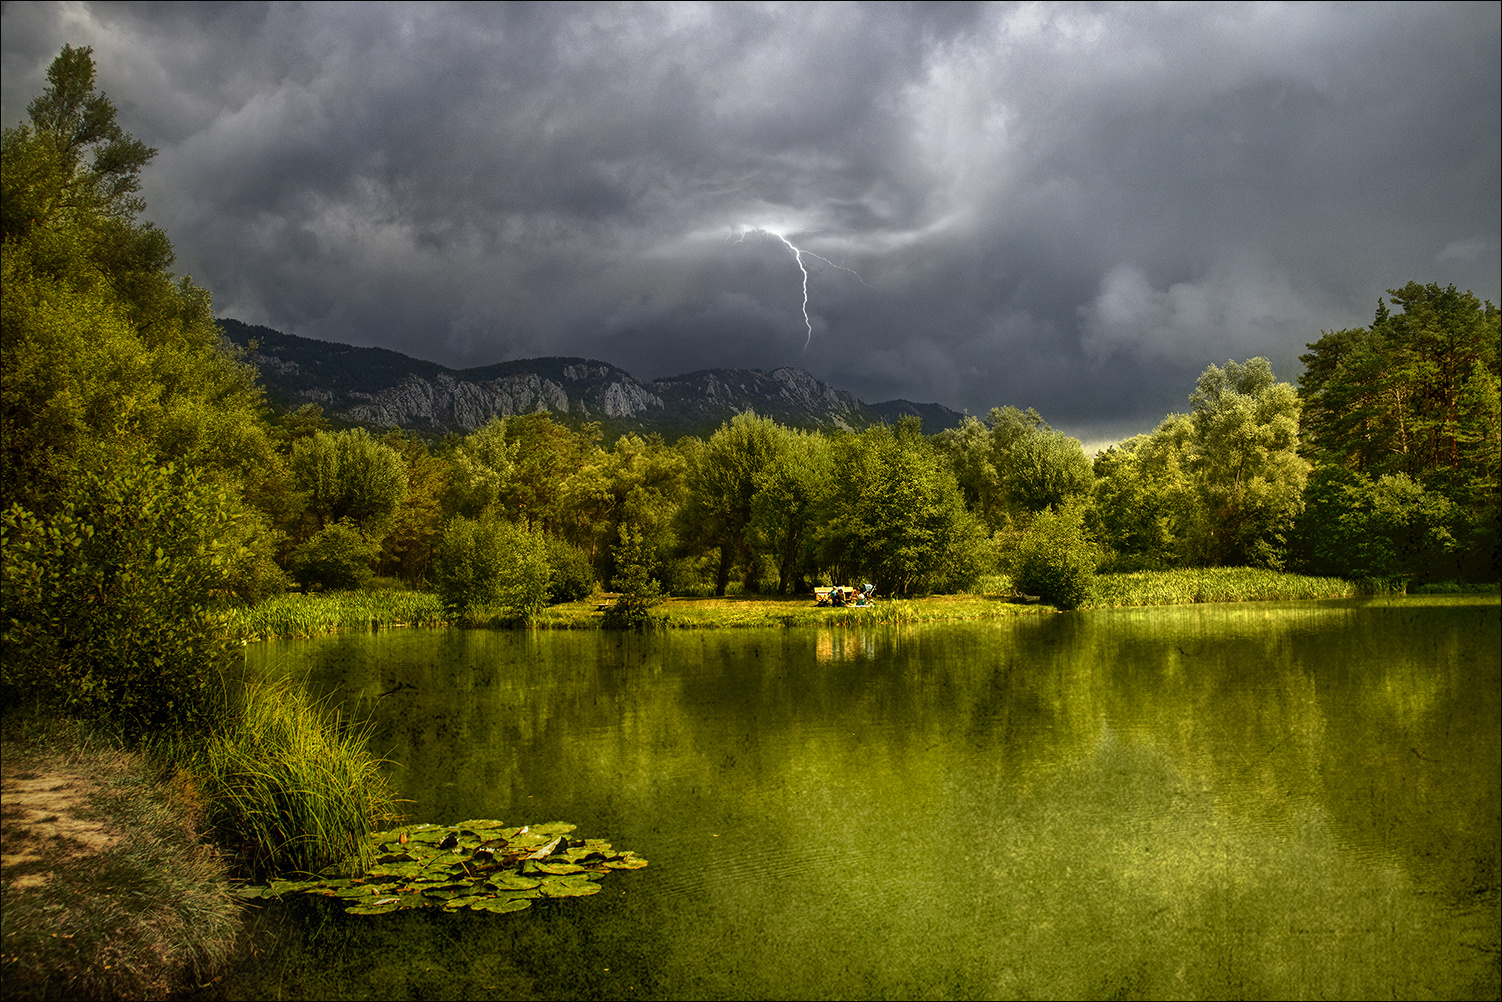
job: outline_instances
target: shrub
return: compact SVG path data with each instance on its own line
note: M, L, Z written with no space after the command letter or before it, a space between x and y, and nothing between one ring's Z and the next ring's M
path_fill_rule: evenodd
M126 450L94 469L80 472L67 503L43 515L12 504L0 521L0 548L3 552L4 656L0 671L6 704L19 696L76 716L101 720L132 737L174 725L198 727L210 723L219 710L219 674L230 652L208 610L211 593L223 587L225 570L237 560L236 507L228 491L198 475Z
M550 570L546 544L541 537L508 522L491 519L473 520L460 516L449 521L435 556L435 573L439 593L447 609L457 618L474 621L483 609L495 609L506 617L534 621L547 603Z
M393 818L395 801L378 762L367 751L368 728L347 728L336 713L331 718L309 700L302 687L288 680L249 683L242 693L242 704L224 729L213 737L195 767L208 802L206 819L216 837L233 853L248 876L260 882L276 875L317 872L337 863L356 870L370 864L367 835Z
M604 616L604 627L612 629L642 629L653 624L654 619L651 609L661 601L661 586L651 575L652 551L639 528L623 523L620 528L621 542L613 550L617 570L614 581L620 596Z
M294 577L304 589L346 590L363 588L373 577L372 565L379 554L379 545L366 537L350 520L340 520L324 527L293 551L289 566Z
M1012 557L1012 574L1015 586L1022 593L1039 595L1043 600L1061 609L1076 609L1088 599L1095 572L1097 552L1084 527L1084 504L1076 499L1038 513L1022 536Z
M587 555L580 549L562 540L550 539L547 544L548 561L551 571L548 587L548 603L553 604L582 600L593 594L595 586L593 567Z

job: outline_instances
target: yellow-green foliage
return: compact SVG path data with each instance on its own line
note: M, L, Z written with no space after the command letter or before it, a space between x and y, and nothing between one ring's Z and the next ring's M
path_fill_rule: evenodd
M241 708L225 729L211 739L195 767L208 802L207 820L216 836L234 852L245 871L257 880L293 873L315 873L333 864L368 865L369 834L394 816L394 796L377 760L366 749L367 730L349 725L315 705L296 682L282 680L247 684Z
M335 633L342 629L373 629L408 626L438 626L447 624L441 600L434 593L401 591L362 592L352 591L315 594L285 594L252 607L231 609L224 613L226 631L231 635L245 641L310 638Z
M1084 607L1190 604L1194 603L1315 599L1357 596L1357 587L1345 579L1297 575L1258 568L1222 567L1099 575L1095 580L1092 594Z

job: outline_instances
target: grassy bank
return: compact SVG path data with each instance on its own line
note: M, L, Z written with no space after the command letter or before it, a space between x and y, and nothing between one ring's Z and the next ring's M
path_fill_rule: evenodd
M19 722L13 710L6 718L3 739L3 897L0 978L4 998L149 998L210 979L229 958L239 927L239 909L229 893L226 868L216 853L199 841L205 804L191 781L139 752L126 751L74 724Z
M859 623L910 623L1007 618L1058 611L1054 607L1017 596L1006 576L994 575L983 579L972 593L880 600L870 608L817 608L811 597L745 594L722 597L668 597L653 610L665 628L678 629L851 625ZM1373 593L1371 588L1340 578L1313 577L1254 568L1204 568L1097 575L1082 609L1226 602L1334 599ZM346 592L316 595L287 594L250 609L228 613L228 626L246 640L307 638L353 629L448 625L440 600L429 592ZM600 629L604 609L616 596L598 593L588 599L547 607L531 627L539 629ZM480 615L474 624L486 628L518 628L525 624L500 615Z
M0 911L0 998L159 998L212 979L229 959L241 926L240 906L230 892L233 879L305 875L334 864L356 870L370 861L369 832L396 819L394 798L378 762L366 751L365 732L310 702L301 686L284 681L250 685L230 697L225 715L210 733L161 733L130 749L90 725L46 714L6 712L0 746L3 757L3 907Z

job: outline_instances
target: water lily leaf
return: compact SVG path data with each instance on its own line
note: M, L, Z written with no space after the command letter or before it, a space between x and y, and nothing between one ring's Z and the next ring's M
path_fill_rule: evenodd
M404 903L398 898L386 898L355 905L346 909L346 914L369 915L385 914L404 908Z
M591 895L599 892L601 888L599 884L577 877L556 877L545 879L540 889L543 894L549 897L570 897Z
M628 853L623 859L608 860L601 864L604 868L613 869L639 869L648 866L647 860Z
M234 889L232 892L235 896L246 899L275 898L279 895L268 886L260 885L249 885Z
M542 880L530 878L516 874L498 874L489 877L487 883L498 891L515 891L532 890L540 887Z
M481 819L453 826L419 825L372 834L368 839L378 861L364 875L344 876L333 866L323 872L322 879L298 881L280 880L235 891L242 898L251 899L299 892L340 898L351 914L378 915L401 909L435 907L503 913L525 909L532 898L586 896L600 891L595 881L611 869L636 869L648 864L630 853L618 853L604 840L571 840L566 836L577 827L561 821L528 828L505 828L500 821Z
M491 900L491 895L466 895L442 901L441 906L444 911L455 911L470 907L472 904ZM430 904L440 904L436 900Z
M553 836L564 835L577 829L577 825L559 821L530 826L530 830L532 834L547 836Z
M530 906L531 902L528 898L496 898L477 902L469 906L472 910L496 913L507 913L522 910Z

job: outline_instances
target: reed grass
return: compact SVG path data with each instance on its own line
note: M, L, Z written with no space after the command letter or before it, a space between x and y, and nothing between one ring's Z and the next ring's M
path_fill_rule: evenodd
M247 682L240 710L222 732L212 738L196 763L202 789L208 800L207 819L216 837L235 855L246 875L258 881L289 874L314 874L332 866L358 871L372 863L367 835L396 818L395 800L380 763L367 751L368 728L348 726L338 715L311 701L301 686L291 679Z
M1082 608L1232 602L1318 599L1353 597L1365 593L1357 583L1338 578L1313 577L1257 568L1221 567L1137 572L1099 575L1095 578L1090 597Z
M306 639L348 630L376 630L384 628L447 625L448 621L440 597L430 592L384 590L380 591L346 591L312 594L288 593L253 606L228 609L222 615L225 628L232 637L247 642L277 639Z

